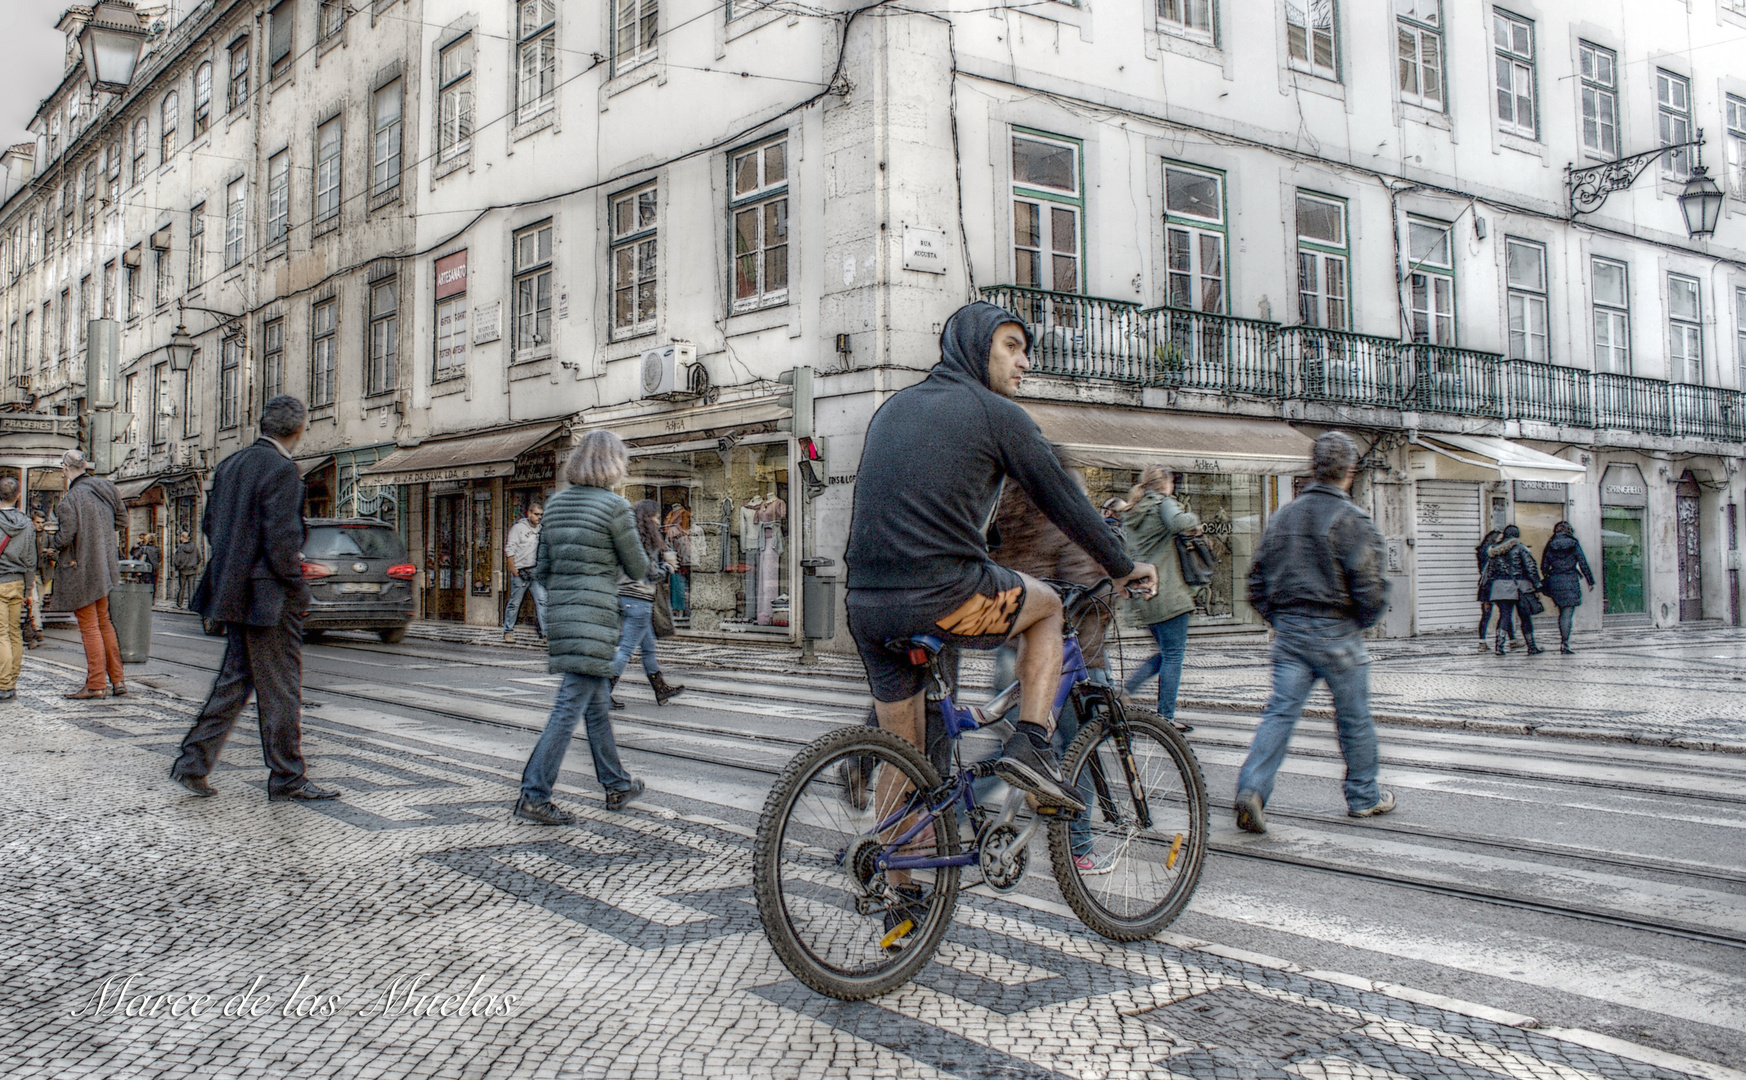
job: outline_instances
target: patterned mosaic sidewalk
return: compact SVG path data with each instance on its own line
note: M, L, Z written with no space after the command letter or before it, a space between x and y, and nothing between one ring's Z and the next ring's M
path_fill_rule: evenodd
M221 797L196 801L165 777L188 710L152 697L82 704L60 700L45 677L28 668L20 705L0 725L7 837L0 844L0 1073L8 1077L921 1077L1254 1077L1269 1080L1670 1080L1743 1075L1526 1027L1527 1018L1466 1013L1176 940L1116 946L1047 910L967 897L939 959L914 986L875 1002L847 1005L818 997L791 980L765 944L750 895L747 830L696 804L606 814L581 776L565 773L567 803L582 808L579 828L548 830L511 824L507 813L521 759L420 741L399 722L329 707L305 722L312 775L343 788L343 801L310 806L266 803L258 745L242 725L213 779Z

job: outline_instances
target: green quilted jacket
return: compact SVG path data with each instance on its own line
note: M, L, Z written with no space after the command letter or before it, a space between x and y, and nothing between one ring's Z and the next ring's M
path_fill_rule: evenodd
M649 561L636 534L631 506L626 500L607 489L574 485L547 501L540 531L535 577L548 591L546 622L550 672L609 677L620 636L621 623L618 590L620 571L638 581L646 575Z

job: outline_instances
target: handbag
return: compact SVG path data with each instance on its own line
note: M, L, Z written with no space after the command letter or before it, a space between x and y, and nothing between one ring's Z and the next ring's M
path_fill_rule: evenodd
M1531 615L1540 615L1544 610L1544 605L1537 592L1530 590L1523 590L1518 598L1518 606Z
M651 625L656 638L663 639L672 637L675 633L672 617L670 601L662 589L657 589L657 594L652 602L651 615Z
M1212 583L1216 557L1209 542L1202 536L1194 536L1178 533L1174 538L1182 577L1185 584L1192 587L1206 585Z

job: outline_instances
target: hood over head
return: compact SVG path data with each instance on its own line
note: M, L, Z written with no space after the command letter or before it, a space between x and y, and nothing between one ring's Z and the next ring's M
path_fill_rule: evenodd
M0 508L0 535L11 536L18 536L26 526L31 525L31 519L20 510L14 507Z
M1028 324L1009 311L994 304L980 301L963 306L949 318L941 334L941 359L938 368L970 378L987 388L989 357L993 335L1000 325L1010 323L1018 325L1024 333L1027 353L1031 348L1033 341Z

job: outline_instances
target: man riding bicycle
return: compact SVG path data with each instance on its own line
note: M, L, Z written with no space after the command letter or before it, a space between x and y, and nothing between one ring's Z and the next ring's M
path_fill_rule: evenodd
M1030 333L1016 315L981 301L961 308L948 320L941 337L942 358L925 380L890 397L870 421L859 469L846 554L848 623L868 675L880 726L925 751L924 671L887 646L924 633L961 648L992 649L1012 640L1019 646L1020 717L993 770L1044 806L1080 811L1085 807L1062 779L1051 740L1053 699L1063 663L1063 611L1060 597L1043 582L992 562L986 533L1007 477L1019 483L1045 515L1116 579L1117 586L1143 591L1156 588L1156 569L1134 561L1060 463L1031 417L1013 399L1029 366Z

